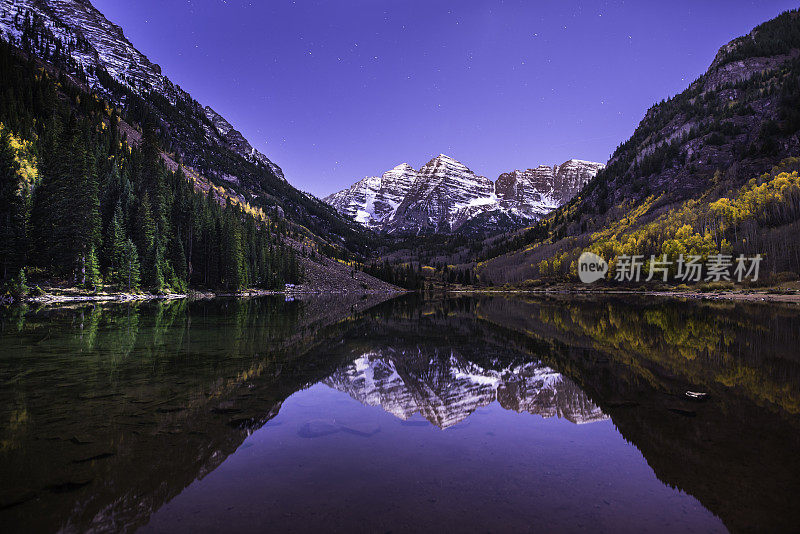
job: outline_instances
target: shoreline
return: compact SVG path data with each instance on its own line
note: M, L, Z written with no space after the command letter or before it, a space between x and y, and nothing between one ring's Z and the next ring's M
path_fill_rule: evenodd
M617 289L610 290L594 289L580 289L560 288L536 290L532 289L468 289L449 290L444 293L458 293L505 294L550 295L558 294L563 295L593 296L612 295L647 296L694 299L701 300L728 300L733 301L756 302L800 303L800 293L770 293L775 288L766 288L760 291L754 290L728 290L717 292L688 291L684 290L678 291L650 290L644 291Z
M186 293L166 293L162 294L115 292L106 292L95 294L89 294L83 293L79 290L63 289L56 293L46 293L36 296L28 297L8 303L0 303L9 306L13 305L28 304L50 305L76 303L121 303L180 300L209 300L217 298L251 298L282 295L288 298L319 295L343 295L352 294L357 292L304 289L276 290L248 290L235 292L190 291ZM399 294L405 291L364 290L356 293L365 295L374 294Z
M12 302L5 305L29 304L50 305L68 303L112 303L142 302L158 300L208 300L218 298L252 298L282 295L287 298L295 298L324 295L375 294L388 294L397 295L415 292L408 290L391 291L370 289L355 291L303 288L293 288L286 290L247 290L239 292L190 291L186 293L176 293L154 294L148 293L106 292L95 294L86 293L76 289L59 289L57 293L46 293ZM721 300L747 302L788 303L800 304L800 292L791 293L774 288L765 288L761 290L725 290L704 292L696 290L667 291L661 290L592 289L563 287L548 289L512 289L466 288L443 290L432 290L434 294L491 294L547 295L603 296L610 295L647 296L704 300Z

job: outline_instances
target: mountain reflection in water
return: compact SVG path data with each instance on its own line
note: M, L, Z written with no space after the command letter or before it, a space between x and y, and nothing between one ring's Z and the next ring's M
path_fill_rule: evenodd
M496 401L505 409L548 417L558 416L575 423L582 423L605 419L602 413L574 383L540 362L531 362L499 370L485 369L473 363L466 357L452 349L443 353L438 350L429 351L422 347L408 350L387 347L361 356L339 369L322 382L331 387L347 393L353 398L366 405L377 406L403 420L407 420L417 413L439 428L448 428L466 419L471 413Z
M496 461L499 446L481 440L511 425L525 432L546 420L609 425L574 435L560 426L546 426L547 431L567 435L562 447L601 451L612 438L620 461L634 472L632 446L640 451L649 466L636 484L660 484L667 499L684 499L675 487L698 500L702 507L675 519L670 528L714 529L715 514L729 530L792 530L800 521L795 499L800 487L800 354L800 312L797 307L616 297L467 297L426 299L413 295L386 301L381 296L321 298L290 302L275 298L6 310L0 320L0 524L12 531L134 530L156 519L151 528L176 528L167 515L208 484L225 461L244 462L255 432L263 439L279 429L270 420L298 428L280 439L321 438L305 442L324 463L329 454L346 454L329 441L342 434L372 440L371 448L390 448L422 426L386 427L387 423L341 419L363 412L326 400L334 414L330 420L294 419L294 407L283 417L285 405L314 397L323 386L417 426L417 413L438 433L417 436L428 452L415 457L422 464L435 458L437 447L475 444L474 461ZM537 486L557 496L564 488L591 501L594 482L575 465L551 466L576 473L567 486L541 478L524 446L533 435L525 434L506 461L531 468L529 482L511 480L510 472L472 474L505 495L502 500L527 499L541 524L572 531L588 525L558 510L562 500L540 511L526 492ZM611 494L590 509L595 527L636 529L654 520L670 520L670 509L633 491L620 499L626 509L610 512ZM279 509L261 508L248 521L301 530L331 527L360 530L381 525L363 509L354 517L286 519ZM478 530L484 526L454 504L456 497L443 491L432 496L439 519L453 529ZM501 501L485 500L469 504L498 530L519 529L523 518L502 513ZM410 504L417 489L398 483L384 500ZM475 420L473 434L449 434L492 406L519 417L509 420L494 411ZM273 473L269 482L287 498L299 489ZM454 464L436 460L436 477L459 478ZM355 481L310 478L309 483L347 485ZM299 442L284 444L273 451L299 450ZM686 390L708 393L703 400L688 398ZM516 487L513 498L504 493L503 481ZM401 466L385 474L403 480ZM410 531L433 523L405 523Z

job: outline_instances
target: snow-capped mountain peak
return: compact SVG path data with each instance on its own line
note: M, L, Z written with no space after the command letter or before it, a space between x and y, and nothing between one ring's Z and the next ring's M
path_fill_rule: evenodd
M471 172L468 167L459 161L452 157L444 154L440 154L429 161L423 168L430 167L437 169L449 168L463 172Z
M414 185L418 178L418 173L408 163L402 163L387 171L380 176L368 176L357 182L347 189L326 197L324 201L333 206L341 213L369 227L376 228L381 226L391 219L407 194Z
M379 177L367 177L352 186L323 199L341 213L375 230L393 233L446 232L455 231L469 221L483 214L495 212L497 219L515 221L522 224L535 220L570 200L604 165L575 158L554 166L541 165L535 168L504 173L494 182L476 174L465 165L451 156L439 154L416 171L406 163L397 166Z
M412 166L409 164L404 162L387 171L387 173L398 173L412 171L414 170Z

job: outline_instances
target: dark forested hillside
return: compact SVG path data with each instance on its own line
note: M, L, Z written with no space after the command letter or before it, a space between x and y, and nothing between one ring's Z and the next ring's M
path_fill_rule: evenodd
M25 285L51 279L92 289L104 283L120 289L146 288L155 291L184 291L188 287L239 289L246 287L281 288L285 282L298 283L303 274L294 250L283 243L288 227L280 218L257 217L232 200L201 192L180 170L169 170L161 154L160 140L151 128L136 148L120 136L121 114L106 100L86 92L62 74L58 77L5 42L0 41L0 78L3 84L0 105L0 242L0 275L13 292L21 292Z
M767 272L795 278L800 271L800 242L796 239L800 215L796 160L790 158L800 155L800 12L787 12L722 47L707 73L690 85L685 91L650 108L631 137L617 148L606 166L573 200L530 228L487 244L479 259L478 275L485 284L575 278L576 261L582 250L593 250L613 264L621 254L660 254L697 253L707 258L709 254L762 254Z

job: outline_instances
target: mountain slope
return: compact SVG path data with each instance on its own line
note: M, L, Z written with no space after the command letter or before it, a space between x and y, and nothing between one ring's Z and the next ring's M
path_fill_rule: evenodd
M282 213L298 232L322 238L331 246L363 250L364 234L357 225L341 217L328 206L312 196L297 190L287 183L279 166L258 151L225 119L208 107L203 107L186 92L163 75L159 66L153 63L129 42L120 28L109 21L86 0L0 0L0 35L26 52L49 62L85 88L106 99L122 110L123 118L137 130L155 128L161 144L174 161L187 167L257 208Z
M590 248L613 263L620 254L698 253L705 257L714 252L766 255L766 268L773 273L784 271L800 272L800 253L796 239L797 213L791 186L767 203L750 205L749 212L741 218L727 216L716 201L765 194L766 189L778 187L780 173L797 170L796 162L782 160L800 154L800 14L791 10L721 47L707 72L681 93L650 108L630 138L616 149L604 170L586 186L576 198L533 227L494 243L479 270L485 282L500 283L575 276L575 261L582 250Z
M581 187L602 168L602 164L578 160L573 160L551 167L546 166L503 174L494 182L473 172L463 164L451 157L441 154L416 171L405 162L379 177L367 177L347 189L335 193L323 199L341 213L372 229L395 234L412 234L456 231L463 228L476 228L475 222L479 220L484 228L510 228L538 218L556 208L573 197Z
M392 286L353 269L346 261L368 246L370 235L319 200L290 186L279 167L258 151L218 113L203 107L170 81L126 40L121 30L106 20L88 1L66 0L0 1L0 18L1 130L29 148L16 154L35 174L10 189L17 193L2 209L12 206L15 235L5 240L1 275L5 282L25 272L35 272L35 283L57 283L95 288L104 282L115 288L182 291L191 288L238 290L244 288L275 289L303 281L306 289L335 291L394 290ZM121 272L120 257L131 257L129 277Z
M190 95L174 84L161 72L161 68L136 49L125 36L122 29L109 21L86 0L1 0L0 5L0 28L7 39L22 42L30 42L26 38L33 32L39 32L44 39L34 50L40 56L56 55L59 47L76 62L76 66L82 71L90 88L100 92L108 90L99 71L105 71L117 82L140 95L156 94L163 97L174 105L180 104L192 107L193 114L198 112L197 104ZM217 130L206 130L210 142L224 143L238 154L252 161L262 163L282 178L282 171L264 155L252 148L230 124L207 106L203 110Z
M371 228L379 228L390 220L395 214L398 208L412 188L418 177L417 171L407 164L403 163L386 172L380 177L367 177L347 188L322 199L344 215Z
M497 194L501 207L526 219L536 219L569 201L579 192L581 188L603 168L603 164L581 160L572 159L562 164L551 167L542 165L534 169L518 170L502 174L498 178L495 185Z

